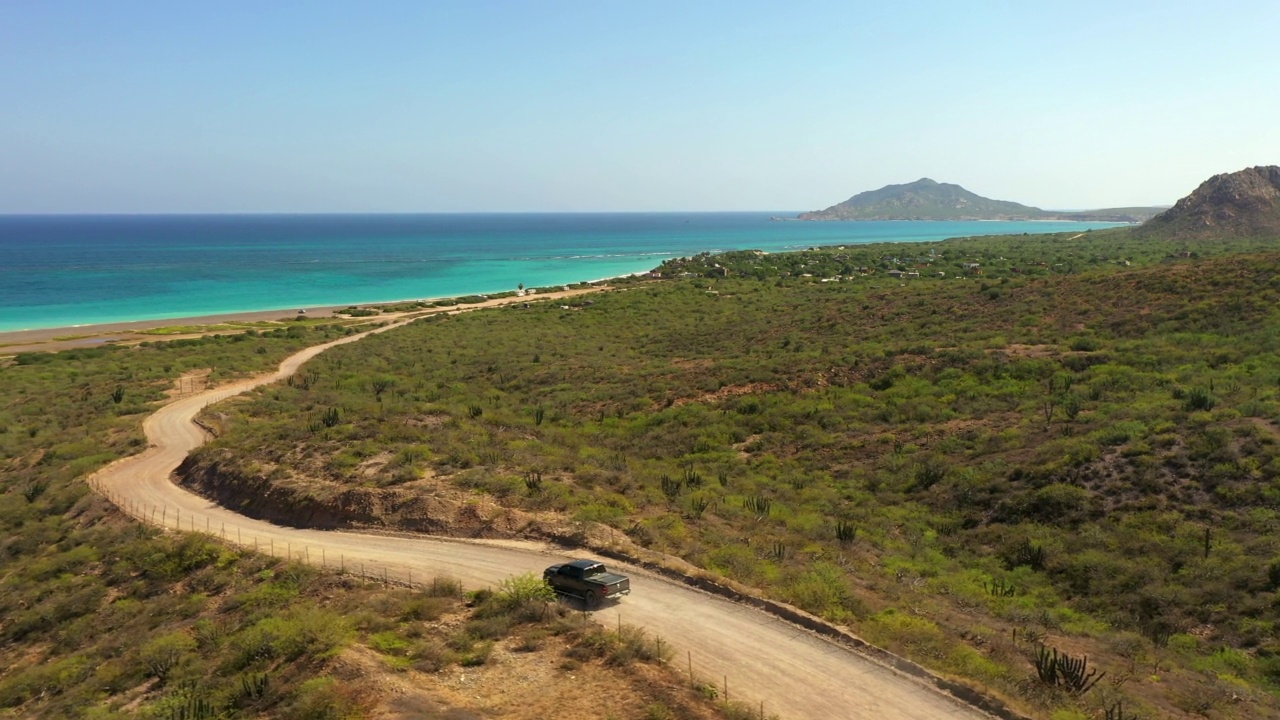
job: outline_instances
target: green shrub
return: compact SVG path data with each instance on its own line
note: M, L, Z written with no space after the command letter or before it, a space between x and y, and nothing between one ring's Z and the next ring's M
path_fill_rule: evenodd
M185 632L178 631L165 634L151 640L142 647L139 657L149 674L162 682L166 681L182 660L197 649L197 641Z
M287 720L350 720L364 716L363 697L358 689L329 677L319 677L304 681L281 710L281 717Z
M396 633L392 632L380 632L370 636L367 641L368 646L381 653L391 655L402 655L406 654L410 646L410 642Z
M304 656L323 658L345 645L352 636L350 621L339 614L311 605L289 607L281 616L264 618L236 635L232 641L238 652L238 666L244 667L263 659L294 660Z
M528 573L522 575L510 577L501 581L494 600L507 609L516 609L532 603L543 603L556 601L556 593L540 574Z

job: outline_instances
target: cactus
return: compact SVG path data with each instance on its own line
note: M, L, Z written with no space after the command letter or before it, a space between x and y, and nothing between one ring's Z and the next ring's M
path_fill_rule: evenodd
M851 521L843 520L838 520L835 527L835 536L838 542L845 544L851 543L855 540L857 533L857 527Z
M307 390L318 381L319 375L318 371L313 369L302 373L296 373L290 376L287 380L288 386L303 390Z
M1099 674L1096 668L1087 671L1087 655L1078 659L1064 653L1060 654L1056 648L1051 649L1042 644L1037 647L1035 662L1038 678L1047 685L1062 687L1075 695L1083 695L1105 676L1106 672Z
M172 707L169 714L169 720L212 720L217 714L211 701L195 695L188 697L186 703Z
M689 501L690 515L693 520L699 520L711 503L711 499L704 497L691 497Z
M1025 565L1036 571L1042 571L1045 566L1046 555L1043 546L1032 544L1029 540L1025 540L1017 547L1006 561L1010 569L1020 566Z
M660 482L662 491L669 501L673 501L679 496L684 484L683 480L673 478L665 474L661 476Z
M683 478L684 484L691 489L700 488L704 483L704 479L693 467L692 462L684 469Z
M769 554L771 558L779 562L785 562L790 556L790 550L786 544L780 541L776 541L771 545Z
M259 675L247 675L241 676L242 686L242 695L247 698L257 700L264 697L268 688L269 682L268 674L264 673Z
M1016 593L1017 587L1001 578L996 578L989 583L983 582L984 589L993 597L1013 597Z
M1208 391L1204 388L1194 388L1187 393L1184 403L1184 408L1187 412L1212 410L1216 404L1216 398L1211 394L1212 386L1212 382Z
M768 517L771 511L771 500L761 495L752 495L744 498L743 502L744 508L750 511L755 515L757 519L762 519Z
M1141 623L1140 627L1141 633L1152 642L1155 646L1163 648L1167 646L1176 629L1170 622L1161 618L1154 618Z

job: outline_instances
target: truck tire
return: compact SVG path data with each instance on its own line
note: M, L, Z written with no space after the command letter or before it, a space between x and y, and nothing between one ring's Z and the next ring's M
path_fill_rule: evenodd
M599 601L596 592L588 589L584 596L584 604L586 608L591 609L597 607Z

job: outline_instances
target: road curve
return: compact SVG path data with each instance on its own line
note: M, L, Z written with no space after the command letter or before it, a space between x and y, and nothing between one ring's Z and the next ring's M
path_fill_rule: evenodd
M679 668L691 661L694 673L719 686L727 681L729 695L787 720L850 718L872 720L929 720L937 718L987 718L991 717L835 643L764 613L662 578L648 572L614 563L632 576L633 594L594 613L604 623L624 622L643 627L672 645ZM566 559L559 552L538 543L464 541L417 536L409 537L288 528L248 518L174 485L170 476L187 454L205 441L205 433L192 420L205 406L289 376L308 360L331 347L401 326L405 321L302 350L284 361L277 371L182 398L163 406L143 423L150 449L115 462L89 477L90 484L133 517L156 525L206 532L232 543L364 575L414 582L448 575L471 587L493 585L514 574L541 571L546 565Z

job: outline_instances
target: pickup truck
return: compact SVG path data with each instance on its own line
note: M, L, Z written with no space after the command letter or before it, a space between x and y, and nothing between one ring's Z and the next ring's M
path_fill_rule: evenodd
M630 593L630 579L624 576L608 572L604 565L596 560L580 559L568 563L550 566L543 573L544 580L559 594L568 595L582 599L588 608L597 607L602 600L616 598Z

